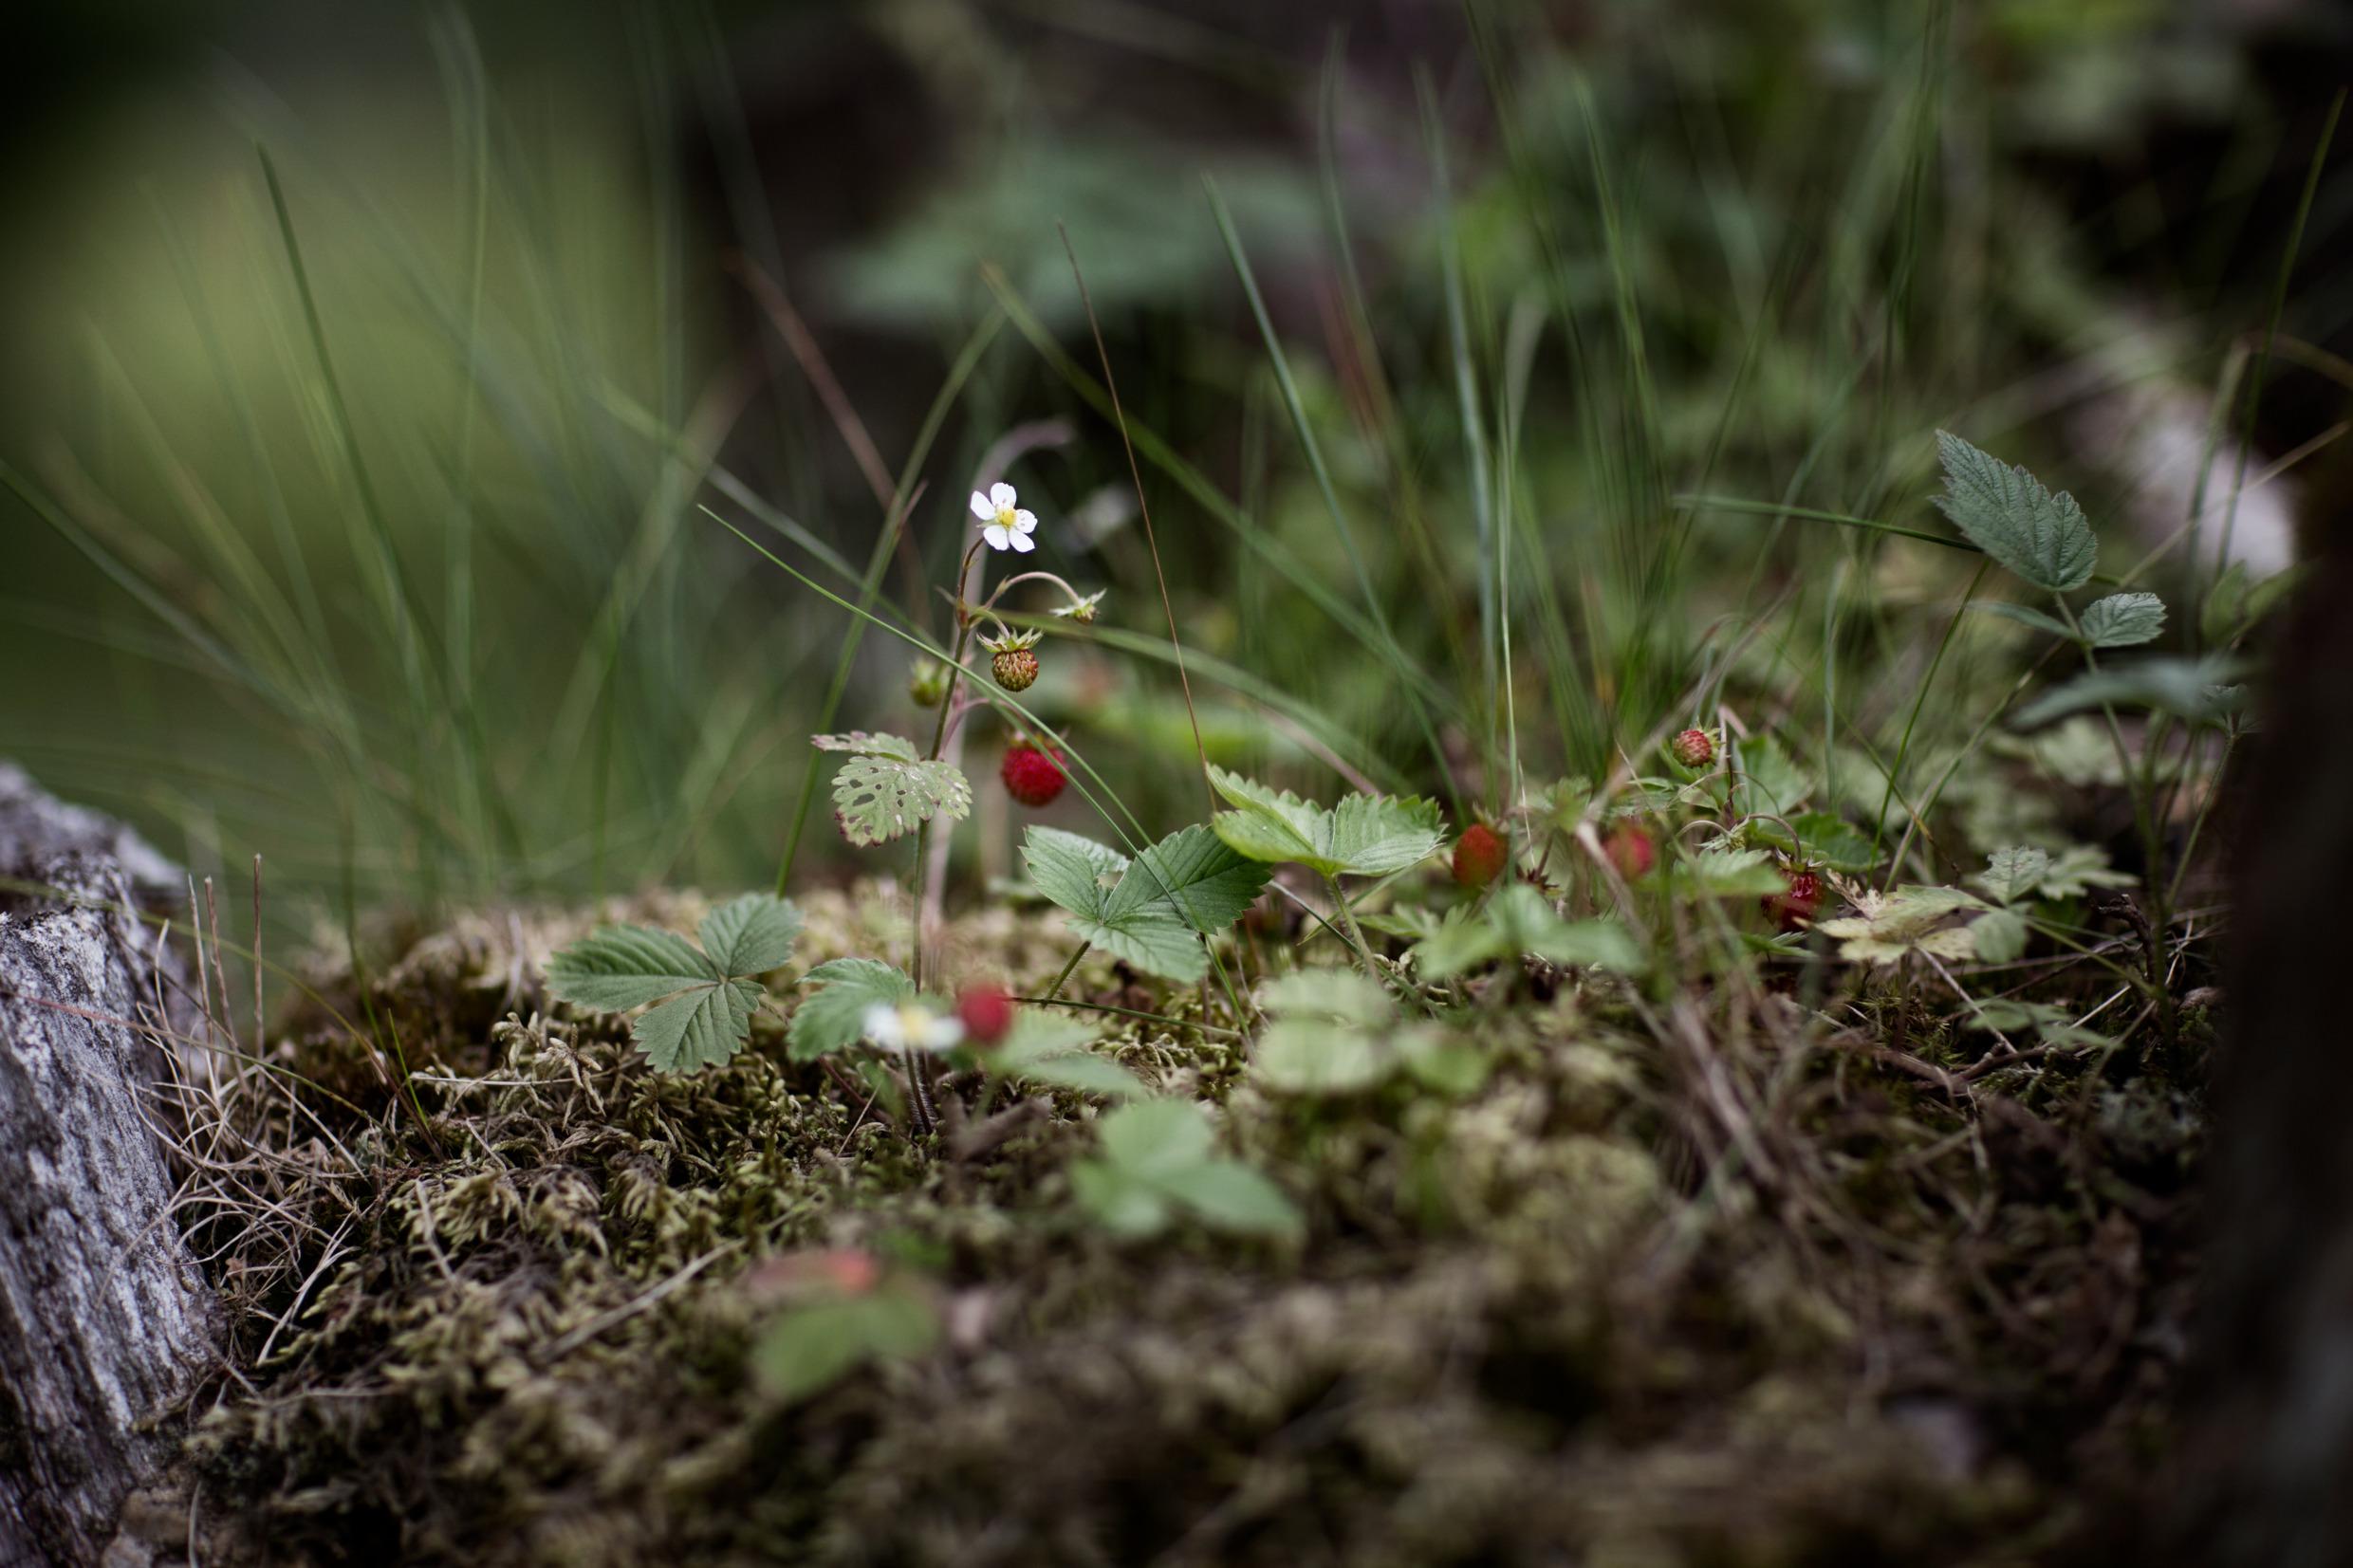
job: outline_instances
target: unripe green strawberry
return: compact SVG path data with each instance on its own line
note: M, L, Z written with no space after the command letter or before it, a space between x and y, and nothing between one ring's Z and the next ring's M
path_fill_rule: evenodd
M948 667L939 660L926 656L917 660L911 669L908 691L911 700L921 708L936 708L947 697L951 682Z
M1040 636L1036 631L1008 634L998 638L983 638L981 644L991 652L992 676L1001 688L1013 692L1026 691L1037 678L1040 667L1035 649Z
M1453 876L1458 885L1470 889L1484 888L1504 871L1509 856L1508 845L1502 837L1485 823L1474 823L1464 832L1455 844L1452 863Z
M1674 737L1669 744L1669 751L1676 761L1687 768L1697 769L1704 768L1714 760L1715 748L1712 738L1706 730L1695 728L1684 730Z

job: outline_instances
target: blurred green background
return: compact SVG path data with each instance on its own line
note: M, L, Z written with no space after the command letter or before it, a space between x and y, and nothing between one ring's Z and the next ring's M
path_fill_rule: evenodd
M2353 46L2338 8L2291 2L1363 4L900 0L835 6L89 5L28 20L6 133L0 428L0 749L58 791L127 815L195 868L236 876L259 851L292 913L770 879L849 620L699 511L704 504L852 598L883 518L873 477L744 276L776 279L894 478L917 459L908 558L883 579L887 612L940 636L939 583L969 537L963 499L1010 434L1030 428L1008 474L1044 521L1039 563L1110 595L1100 642L1052 641L1037 698L1156 830L1197 815L1199 781L1125 467L1056 226L1065 225L1102 317L1214 751L1327 796L1346 774L1494 807L1514 739L1529 779L1599 770L1677 711L1700 671L1754 723L1871 752L1901 713L1969 563L1809 524L1678 502L1697 493L1923 524L1939 424L2030 463L2121 529L2157 489L2135 431L2229 403L2267 317L2320 126ZM2257 461L2313 446L2299 495L2329 497L2353 298L2353 180L2323 169L2255 418ZM910 731L904 645L863 637L843 723ZM986 791L968 852L999 870L1008 828ZM1962 639L1955 681L2003 676L2002 646ZM803 863L815 875L850 865L819 809Z

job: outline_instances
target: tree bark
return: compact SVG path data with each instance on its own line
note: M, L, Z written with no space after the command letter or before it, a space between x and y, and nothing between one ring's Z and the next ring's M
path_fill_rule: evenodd
M2227 1039L2211 1179L2210 1256L2189 1440L2167 1491L2175 1517L2173 1560L2228 1568L2333 1568L2353 1561L2353 1036L2346 995L2334 981L2347 960L2347 906L2353 903L2353 542L2340 526L2304 589L2300 612L2276 655L2243 819L2233 836L2233 923Z
M171 1108L152 1092L170 1070L158 1032L159 981L153 939L126 911L137 898L165 894L175 875L167 862L120 825L45 797L21 771L0 764L0 878L61 888L67 899L0 886L0 1565L96 1562L106 1548L124 1497L167 1459L173 1440L158 1425L216 1360L219 1323L211 1294L172 1216Z

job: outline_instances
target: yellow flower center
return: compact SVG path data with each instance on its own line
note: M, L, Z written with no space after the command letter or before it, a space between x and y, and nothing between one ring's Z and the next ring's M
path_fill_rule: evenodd
M1015 528L1016 517L1016 508L1010 507L998 507L996 514L996 524L1010 532Z

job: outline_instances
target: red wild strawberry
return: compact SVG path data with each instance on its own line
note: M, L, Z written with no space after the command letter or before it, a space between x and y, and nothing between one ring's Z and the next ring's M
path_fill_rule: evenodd
M1468 889L1482 888L1493 881L1506 866L1508 858L1508 845L1502 837L1485 823L1474 823L1460 836L1453 853L1453 876L1457 884Z
M967 1038L977 1046L992 1045L1003 1040L1012 1024L1014 1010L1013 999L1001 986L977 985L965 987L959 994L956 1003L956 1014L964 1026Z
M1786 892L1767 895L1761 902L1765 912L1774 918L1781 931L1793 932L1802 929L1812 921L1824 895L1821 877L1812 871L1800 871L1789 874Z
M815 1273L843 1295L862 1296L872 1290L879 1282L880 1273L879 1263L872 1254L857 1248L834 1248L816 1254L813 1261Z
M1001 767L1001 778L1007 791L1017 802L1035 808L1047 806L1060 794L1066 781L1062 755L1058 750L1042 749L1026 739L1008 746Z
M1706 767L1714 758L1714 744L1708 732L1699 729L1689 729L1676 735L1669 744L1670 752L1676 761L1687 768L1697 769Z
M1612 831L1603 843L1604 853L1621 878L1630 881L1638 879L1650 872L1656 860L1656 849L1650 835L1640 827L1622 823Z

